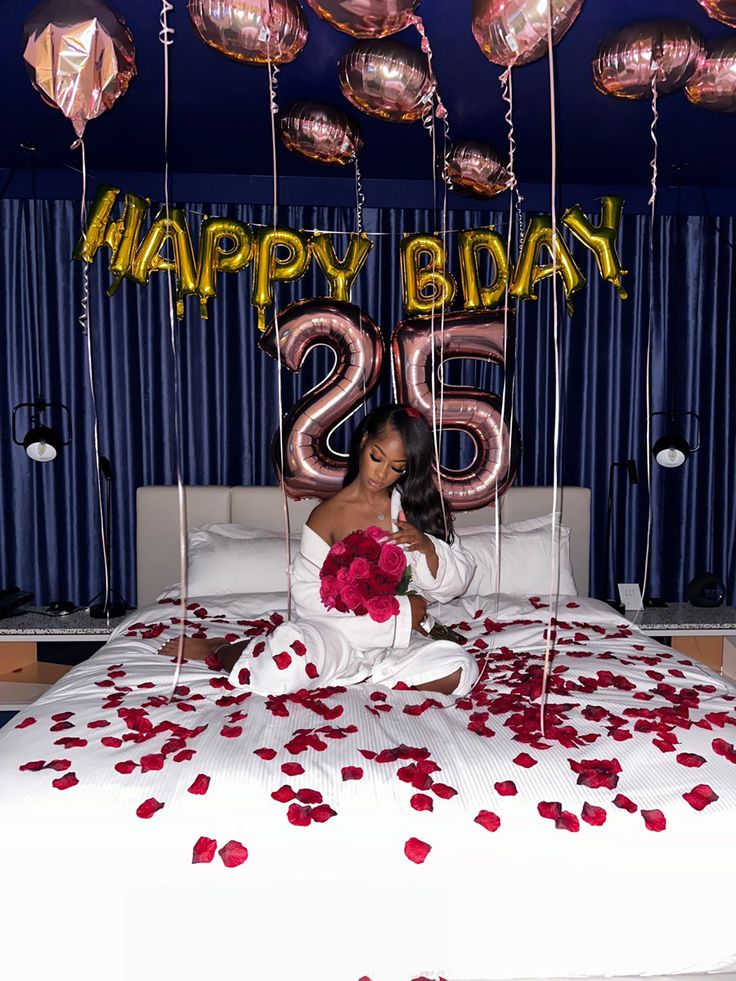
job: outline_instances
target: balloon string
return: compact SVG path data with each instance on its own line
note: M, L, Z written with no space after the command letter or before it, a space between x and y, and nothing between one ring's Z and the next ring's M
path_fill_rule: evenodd
M356 154L353 159L354 163L355 177L356 213L356 218L355 229L358 235L363 234L363 210L365 202L365 197L362 186L361 172L360 169L358 155Z
M650 164L652 173L651 180L651 193L648 203L650 207L649 239L648 243L649 255L649 300L645 378L646 394L646 447L648 503L647 529L642 594L646 595L649 571L652 530L652 507L651 492L652 464L650 450L651 438L651 358L654 315L654 297L655 293L654 272L654 226L656 206L658 175L658 142L656 133L658 118L657 93L657 74L653 71L651 80L652 98L652 118L650 126L650 132L653 145L653 156Z
M182 465L180 359L176 333L175 302L172 270L169 265L166 278L170 345L172 356L173 378L173 411L174 445L177 491L180 593L179 600L179 626L175 667L170 694L174 695L180 678L183 662L186 619L186 604L188 588L187 575L187 532L186 503L182 472ZM159 41L162 45L163 61L163 107L164 211L168 227L170 216L169 134L170 96L169 48L173 43L174 29L168 26L168 14L174 9L169 0L161 0Z
M421 50L426 54L427 58L428 74L433 87L433 91L432 95L436 104L435 113L438 119L447 119L447 111L441 98L433 65L433 53L431 47L422 19L419 15L413 15L406 24L415 26L415 27L421 39Z
M446 115L443 121L443 203L441 219L441 235L444 255L447 256L448 191L450 186L448 165L450 149L449 138L449 125ZM444 430L444 410L445 394L444 371L445 336L445 324L446 308L443 302L440 317L440 334L441 356L439 369L440 391L439 434L440 443L438 457L438 468L442 457ZM440 490L444 529L446 538L448 533L445 501L440 482Z
M551 213L552 235L552 293L555 399L553 442L553 492L551 534L550 602L545 643L545 650L540 701L540 728L543 739L545 735L545 711L548 693L547 689L553 646L552 628L557 619L559 600L559 570L560 560L559 551L561 538L557 516L559 435L560 423L560 360L558 326L557 281L557 247L558 243L556 193L557 170L556 147L556 117L552 20L552 4L547 6L547 34L550 118L551 128Z
M287 586L287 619L291 620L292 595L290 516L285 484L285 455L284 451L282 361L278 307L274 296L274 321L277 355L277 399L279 423L279 451L283 515L284 519ZM272 224L275 230L278 222L278 180L276 130L276 119L279 109L277 101L278 67L272 62L270 49L271 33L270 25L272 17L271 4L269 0L268 22L266 26L267 34L267 51L270 123L271 127L272 169L273 179Z
M86 340L86 348L88 377L92 406L96 480L105 586L103 609L109 621L110 576L109 563L109 555L104 516L100 461L99 422L94 374L94 367L90 321L90 315L88 265L84 262L82 274L82 298L79 322ZM83 235L86 240L87 210L86 202L87 184L86 151L83 139L81 136L75 144L81 149L82 179L82 194L80 210L80 221Z

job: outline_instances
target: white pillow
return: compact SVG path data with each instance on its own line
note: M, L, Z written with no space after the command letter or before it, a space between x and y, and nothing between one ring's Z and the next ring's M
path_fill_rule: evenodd
M465 594L489 595L497 592L521 594L526 597L547 594L555 590L555 584L550 582L554 552L548 517L544 526L529 530L509 530L508 526L501 526L500 545L500 584L498 580L496 564L496 536L494 530L476 531L468 535L464 529L457 529L462 547L470 553L476 562L476 571ZM569 549L570 529L559 525L559 593L567 595L576 595L577 591L571 566Z
M274 532L234 525L210 525L194 528L190 533L189 543L187 591L188 596L220 596L241 593L285 592L287 588L287 556L284 536ZM180 585L177 581L157 598L162 599L180 595ZM299 549L300 537L291 536L291 555L293 559Z
M535 530L541 528L548 528L554 518L559 524L562 513L558 511L546 515L533 517L507 523L501 522L500 527L501 531L519 532ZM494 534L496 529L495 520L495 515L491 515L494 519L485 524L462 527L456 527L455 531L462 537L468 535L486 534L490 531Z

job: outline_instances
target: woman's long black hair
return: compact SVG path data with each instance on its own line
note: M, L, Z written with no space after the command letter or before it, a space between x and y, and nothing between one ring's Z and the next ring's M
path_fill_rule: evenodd
M449 543L454 540L452 511L446 503L443 511L443 502L436 484L436 469L432 431L423 415L411 406L400 404L392 404L377 408L364 417L352 437L347 472L342 485L347 486L355 480L359 472L359 460L365 435L370 439L376 439L387 430L395 430L401 438L404 445L407 461L406 469L395 485L401 494L402 508L408 521L421 530Z

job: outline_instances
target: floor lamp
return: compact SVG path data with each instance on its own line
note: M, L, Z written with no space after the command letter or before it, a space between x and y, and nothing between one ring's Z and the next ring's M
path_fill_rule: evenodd
M106 588L96 595L103 595L103 603L89 606L89 614L91 618L100 619L110 619L123 616L130 607L122 597L117 603L112 600L112 593L118 591L111 589L111 576L113 549L112 524L112 469L108 458L101 456L99 460L99 466L100 474L105 483L104 525L104 539L106 544L108 573Z

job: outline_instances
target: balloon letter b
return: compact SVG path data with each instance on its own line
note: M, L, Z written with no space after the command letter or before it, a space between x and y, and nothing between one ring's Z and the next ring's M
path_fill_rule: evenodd
M451 306L456 293L456 283L454 277L445 271L446 256L444 247L438 238L422 233L405 236L401 242L401 257L403 300L404 310L408 315L425 314ZM418 265L420 255L429 255L430 261L427 266L420 269Z

